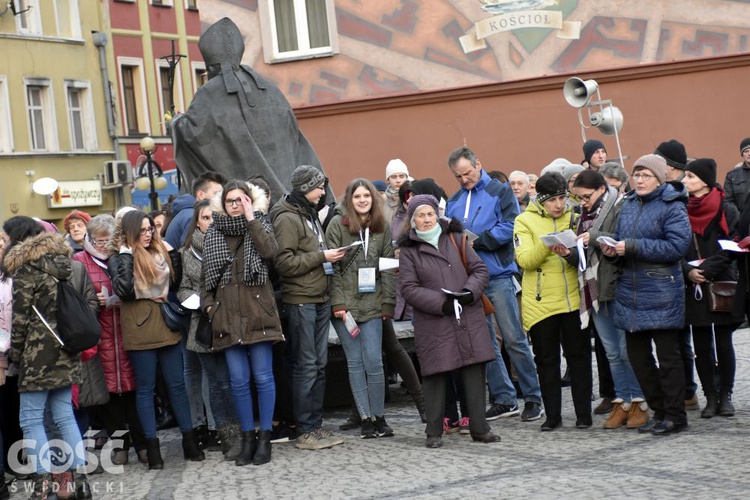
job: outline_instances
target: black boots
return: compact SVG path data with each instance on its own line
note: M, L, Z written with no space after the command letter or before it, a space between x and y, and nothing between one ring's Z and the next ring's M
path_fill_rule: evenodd
M262 430L258 432L257 439L257 448L253 458L253 465L261 465L271 461L272 446L271 443L271 430Z
M235 461L235 465L240 466L248 465L253 462L253 459L257 449L257 437L255 431L251 430L252 431L242 431L242 441L240 454Z
M147 439L147 447L146 451L149 470L159 470L163 469L164 463L160 451L160 444L158 438Z
M710 393L706 393L706 405L701 413L701 418L711 418L718 414L718 398L715 392Z
M725 390L721 390L720 401L718 411L718 415L726 417L734 416L735 412L735 409L732 402L732 392Z
M192 461L201 461L205 459L205 456L199 447L198 442L197 435L194 429L183 433L182 434L182 444L184 459Z

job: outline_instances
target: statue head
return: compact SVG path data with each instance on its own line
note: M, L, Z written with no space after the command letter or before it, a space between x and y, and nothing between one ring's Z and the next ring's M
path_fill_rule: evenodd
M229 64L235 71L238 70L244 51L244 44L242 36L238 27L231 19L224 17L207 28L200 37L198 45L206 65L209 79L214 77L221 73L221 68L222 64Z

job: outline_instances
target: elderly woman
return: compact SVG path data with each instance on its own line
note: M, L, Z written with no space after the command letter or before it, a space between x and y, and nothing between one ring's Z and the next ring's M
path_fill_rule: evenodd
M658 155L650 154L637 159L633 169L634 191L624 199L614 236L615 246L602 245L602 252L609 257L618 257L616 263L621 269L616 288L615 325L626 332L628 357L654 417L638 431L660 435L668 434L686 429L688 424L685 409L685 381L679 345L679 331L683 328L685 315L685 298L683 274L679 264L689 249L692 233L686 207L687 196L684 186L665 182L667 166L666 161ZM656 346L658 368L653 356L652 341Z
M592 424L590 395L592 388L590 337L581 331L577 278L578 252L559 244L548 246L539 238L550 233L576 229L577 219L573 212L564 177L560 174L553 172L541 176L537 182L537 197L515 221L514 234L517 261L524 270L524 285L522 295L522 307L523 325L531 337L547 419L541 427L541 431L552 431L562 425L561 406L560 347L561 345L569 368L577 428L589 428Z
M629 181L629 177L624 167L616 162L607 162L600 168L599 172L604 178L608 185L614 187L617 191L620 197L626 192L630 191Z
M687 284L686 293L686 323L692 330L696 357L695 364L707 402L701 414L701 418L710 418L715 415L733 416L735 411L732 401L736 364L732 335L742 320L742 315L728 311L724 312L712 311L709 304L709 295L714 282L725 281L737 281L737 268L731 252L720 249L717 240L730 239L734 235L739 215L735 206L725 200L723 189L716 184L717 163L711 158L701 158L688 163L682 182L689 193L688 214L692 230L692 244L682 265Z
M484 379L484 364L495 358L481 301L489 276L485 265L463 238L463 227L455 220L438 219L438 201L432 195L417 195L410 199L407 216L411 229L400 237L400 272L398 285L405 300L414 310L413 319L416 350L423 378L423 389L427 414L426 445L429 449L442 446L445 388L452 370L459 370L464 383L470 423L470 433L474 441L489 443L499 441L499 437L491 433L485 417L486 394Z
M586 248L586 269L579 272L579 288L581 292L581 318L584 329L592 319L607 358L615 393L612 403L613 407L603 427L607 429L619 428L624 425L631 429L640 427L648 422L647 404L627 356L625 333L614 326L614 306L616 273L617 269L610 259L602 258L600 244L596 239L603 236L612 236L621 206L619 193L615 187L608 185L600 172L588 170L580 173L574 184L574 190L580 202L581 216L578 233Z

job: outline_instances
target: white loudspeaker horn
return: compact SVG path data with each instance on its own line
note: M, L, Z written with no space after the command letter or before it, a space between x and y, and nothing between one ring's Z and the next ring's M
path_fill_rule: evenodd
M615 135L616 132L620 132L623 126L624 120L622 112L616 106L609 106L601 112L594 113L590 115L590 124L600 130L605 135Z
M565 82L563 90L565 98L569 105L578 108L586 106L598 88L598 83L594 80L583 80L577 77L571 77Z

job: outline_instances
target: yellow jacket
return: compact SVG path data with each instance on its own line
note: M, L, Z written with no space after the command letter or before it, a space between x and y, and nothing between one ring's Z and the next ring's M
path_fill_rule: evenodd
M578 215L573 213L570 204L566 205L565 211L561 217L554 219L548 213L535 199L529 205L527 209L515 219L514 239L517 264L524 269L522 297L522 313L523 327L527 330L537 323L551 316L578 310L580 300L577 275L578 254L575 248L571 248L571 256L563 258L554 253L540 240L540 236L569 229L576 231Z

